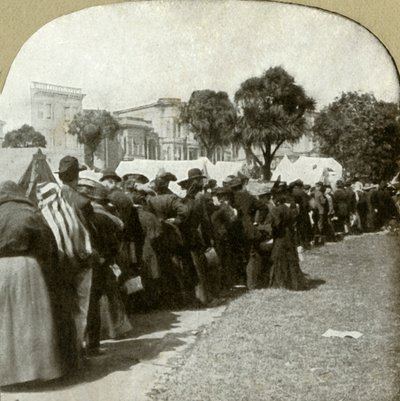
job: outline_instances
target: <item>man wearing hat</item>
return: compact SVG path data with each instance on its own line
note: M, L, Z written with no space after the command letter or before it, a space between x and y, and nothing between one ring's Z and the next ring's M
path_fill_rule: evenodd
M205 255L206 250L211 247L213 243L211 222L207 212L207 200L203 192L205 176L199 168L193 168L188 171L188 178L177 183L186 191L186 195L183 201L187 208L188 212L187 217L180 226L187 256L188 265L194 267L197 277L197 284L195 289L196 297L202 304L206 304L211 298L206 273L207 267L207 263Z
M60 297L65 299L65 304L69 306L75 324L76 340L76 348L79 356L83 356L83 344L87 323L92 277L92 267L96 256L88 259L83 259L78 255L73 259L65 259L61 261L64 270L69 272L69 276L65 285L60 291ZM80 194L77 190L79 177L79 172L87 169L80 165L77 159L71 156L65 156L60 160L58 173L60 178L63 183L61 190L61 195L63 199L71 205L76 212L80 221L90 234L92 243L95 236L95 231L93 227L93 209L89 199Z
M144 240L144 233L139 220L137 209L133 206L131 198L118 186L122 180L112 169L105 169L100 181L108 191L108 199L115 207L118 215L124 224L124 228L120 237L121 245L118 252L117 263L121 268L122 272L121 279L122 281L132 275L134 270L141 267L142 261L142 251ZM146 177L139 174L131 174L127 177L125 174L124 178L134 177L141 181L148 181Z
M317 230L315 242L323 244L325 241L325 235L327 223L327 216L329 208L328 202L325 196L325 188L323 183L320 181L315 184L314 198L315 204L315 208L317 224Z
M237 257L236 250L230 245L232 244L231 237L234 236L233 225L232 223L237 219L237 210L233 208L233 192L229 187L225 186L223 187L215 188L213 194L218 198L219 206L211 213L211 221L214 235L215 247L220 263L219 275L214 279L217 281L216 286L218 289L223 291L230 290L233 284L233 271L234 261Z
M262 270L262 260L258 247L262 238L261 234L257 228L257 215L261 216L268 212L268 206L256 198L243 188L243 180L238 177L227 177L225 180L226 185L232 190L234 201L233 206L238 212L238 220L235 226L236 236L233 246L237 251L238 256L236 260L236 281L246 281L248 289L254 289L258 287Z
M104 169L102 173L103 174L99 181L110 191L114 190L117 186L122 180L121 179L116 173L114 170L110 169Z
M169 183L172 181L177 181L177 177L173 174L169 172L165 171L165 169L161 169L157 174L155 178L152 182L152 188L158 195L169 194L173 194L173 193L169 188Z
M298 245L300 245L304 248L309 249L311 240L313 239L311 223L309 215L310 210L309 203L310 198L304 190L304 185L302 179L298 179L289 185L294 202L298 205L299 209L299 213L297 219L297 223Z
M350 216L349 205L349 198L344 188L344 183L341 179L336 182L336 189L333 195L334 204L335 212L336 218L337 216L335 231L341 234L349 232L349 220Z
M103 354L104 350L100 346L100 331L101 327L100 306L100 300L102 296L106 294L109 287L109 283L115 282L115 278L112 273L110 266L116 263L116 258L119 248L119 239L124 227L123 222L111 213L109 207L108 191L102 184L97 184L89 194L92 204L94 212L93 221L97 233L94 240L94 245L99 254L99 260L94 264L89 306L87 327L88 343L86 348L88 356L97 356ZM114 294L109 294L109 301L114 300Z

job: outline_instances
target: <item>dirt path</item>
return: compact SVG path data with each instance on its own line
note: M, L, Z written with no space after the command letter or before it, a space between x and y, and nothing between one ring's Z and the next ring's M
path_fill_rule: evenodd
M168 362L180 355L188 346L194 342L201 331L205 326L209 326L220 317L225 308L221 306L211 309L173 312L169 311L162 311L134 316L133 321L135 328L128 338L117 341L107 341L102 344L108 350L106 355L92 360L91 367L66 383L60 383L25 389L18 388L13 392L1 393L0 401L130 401L144 401L149 399L147 395L157 381L170 371L171 366Z

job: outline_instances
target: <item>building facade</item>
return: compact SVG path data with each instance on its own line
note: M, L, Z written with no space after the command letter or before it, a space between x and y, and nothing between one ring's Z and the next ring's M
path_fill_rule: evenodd
M130 130L142 147L147 153L144 151L138 156L153 159L154 157L159 160L194 160L201 156L201 151L199 143L195 140L193 134L189 131L188 126L180 123L180 114L181 108L184 104L179 98L160 98L154 103L113 112L120 120L140 124L147 124L146 138L147 136L147 143L140 139L140 133L133 134L133 129ZM128 127L126 132L130 132Z
M6 126L6 122L1 120L0 121L0 147L1 147L4 140L4 134L5 136L4 128L5 124Z
M74 115L82 111L82 102L85 95L80 88L75 88L44 83L36 82L32 82L31 87L31 124L36 130L44 135L47 141L47 148L52 149L79 149L79 145L76 138L67 134L67 128Z

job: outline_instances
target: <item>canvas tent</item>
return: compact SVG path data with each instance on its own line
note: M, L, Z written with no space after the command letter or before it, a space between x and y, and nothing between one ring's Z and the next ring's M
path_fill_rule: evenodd
M336 181L342 178L342 174L343 170L341 165L336 160L332 158L312 157L300 156L295 162L291 163L287 157L282 160L273 173L271 181L276 181L280 175L280 181L285 181L289 183L294 181L297 179L301 179L305 184L314 185L316 182L321 181L327 184L335 185Z
M121 161L115 172L121 177L125 174L137 172L143 174L151 180L155 178L156 174L162 169L169 172L173 173L179 181L187 178L187 171L192 168L200 168L208 178L216 179L218 184L222 186L222 181L228 174L237 174L240 169L241 171L242 163L232 162L219 162L215 165L210 162L207 158L203 157L196 160L175 161L165 160L151 160L139 159L131 161ZM170 182L170 189L178 194L182 193L180 186L175 182Z
M23 188L27 196L32 199L36 199L36 187L37 183L52 182L56 183L57 181L55 177L52 172L50 167L46 160L46 157L40 149L38 149L37 153L32 155L32 159L27 168L23 174L18 182L19 186Z

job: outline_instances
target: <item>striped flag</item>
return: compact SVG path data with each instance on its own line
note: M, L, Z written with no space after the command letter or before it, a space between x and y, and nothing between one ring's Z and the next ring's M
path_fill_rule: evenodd
M42 214L52 231L57 243L60 257L75 258L82 260L87 259L92 253L92 248L89 233L85 226L80 220L75 210L61 195L61 191L58 185L54 183L43 183L37 185L37 198L39 202L38 206Z

